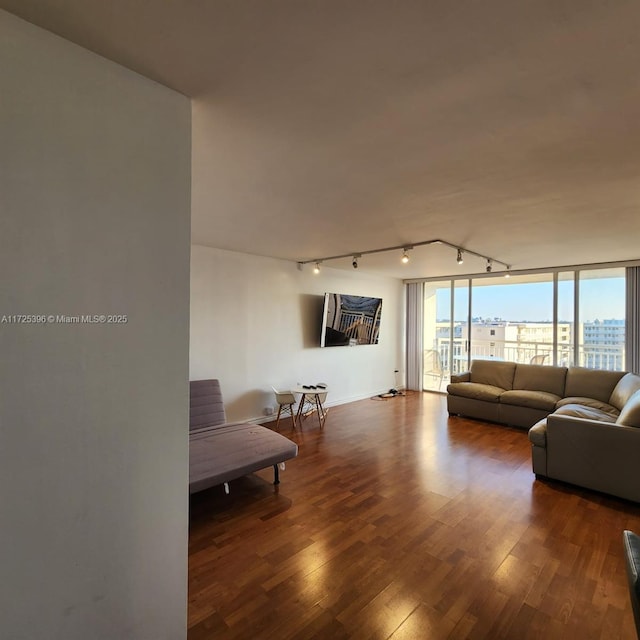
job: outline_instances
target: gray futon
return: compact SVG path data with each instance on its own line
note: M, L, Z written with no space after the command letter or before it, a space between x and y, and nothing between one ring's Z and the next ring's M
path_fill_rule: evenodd
M223 484L228 488L227 482L269 466L274 466L274 485L279 483L278 464L297 456L297 445L285 437L263 426L239 422L227 423L219 381L214 379L190 382L190 447L189 492L195 493L216 485Z

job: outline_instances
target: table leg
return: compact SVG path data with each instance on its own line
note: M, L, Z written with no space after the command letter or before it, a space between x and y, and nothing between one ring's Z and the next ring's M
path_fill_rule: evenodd
M303 393L301 397L296 415L299 426L300 424L300 429L302 426L302 421L301 423L303 407L305 402L306 394Z
M324 424L324 410L320 401L319 394L315 394L316 409L318 414L319 424L320 428L323 428Z

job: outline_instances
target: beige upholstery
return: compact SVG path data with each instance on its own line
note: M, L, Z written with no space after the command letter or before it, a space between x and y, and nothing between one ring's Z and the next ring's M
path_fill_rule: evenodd
M547 417L546 444L544 448L533 446L532 451L537 449L547 454L543 465L539 466L541 456L532 458L535 473L640 503L640 483L638 479L638 460L640 456L640 429L602 421L555 414Z
M546 447L546 436L547 420L546 418L539 421L530 429L528 433L528 437L531 443L538 446L542 447Z
M640 390L640 375L631 373L627 373L618 382L611 395L609 402L620 411L634 393Z
M617 424L628 426L636 428L640 428L640 390L634 393L629 399L621 411L617 420Z
M616 417L600 409L585 405L579 404L566 404L557 409L552 413L555 415L565 415L569 416L602 421L610 423L616 423Z
M567 373L565 388L564 393L564 397L583 397L596 399L608 403L614 389L621 378L625 375L624 372L597 370L580 367L570 367Z
M587 406L597 409L603 412L608 413L616 417L619 415L619 410L611 404L593 398L577 396L579 397L569 396L571 397L565 397L558 401L556 409L569 404L575 405L575 404Z
M512 388L534 391L541 391L553 394L560 398L564 395L565 382L567 371L566 367L555 367L536 365L518 364L515 370Z
M640 481L637 462L640 458L640 376L635 374L578 368L552 367L490 361L473 361L470 372L453 376L448 388L447 403L449 413L528 428L532 451L533 470L536 475L549 477L635 501L640 503Z
M479 383L500 388L504 390L509 390L513 388L513 380L516 367L516 363L512 362L505 362L486 360L475 360L471 362L470 375L470 381L474 383Z
M448 387L448 392L458 396L491 402L497 402L505 390L503 388L481 383L462 382L458 383L451 383Z
M498 398L500 402L506 404L545 410L549 412L553 411L560 396L543 391L533 391L517 389L516 390L506 391Z

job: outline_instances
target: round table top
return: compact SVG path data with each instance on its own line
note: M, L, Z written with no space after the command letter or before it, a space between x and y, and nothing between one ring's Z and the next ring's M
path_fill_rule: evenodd
M290 390L294 393L307 394L311 394L328 393L328 386L323 388L316 385L297 385Z

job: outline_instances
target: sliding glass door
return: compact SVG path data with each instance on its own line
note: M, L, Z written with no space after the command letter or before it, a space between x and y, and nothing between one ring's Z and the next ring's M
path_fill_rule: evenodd
M436 282L426 282L424 297L424 334L423 343L424 347L423 374L424 379L423 388L427 390L442 391L446 389L451 373L465 370L468 364L468 324L469 290L468 281L457 281L447 280Z
M600 369L625 370L625 268L614 268L541 272L514 275L506 279L505 274L424 282L423 369L423 389L444 392L451 374L467 370L472 359L490 359L542 365L583 366Z

